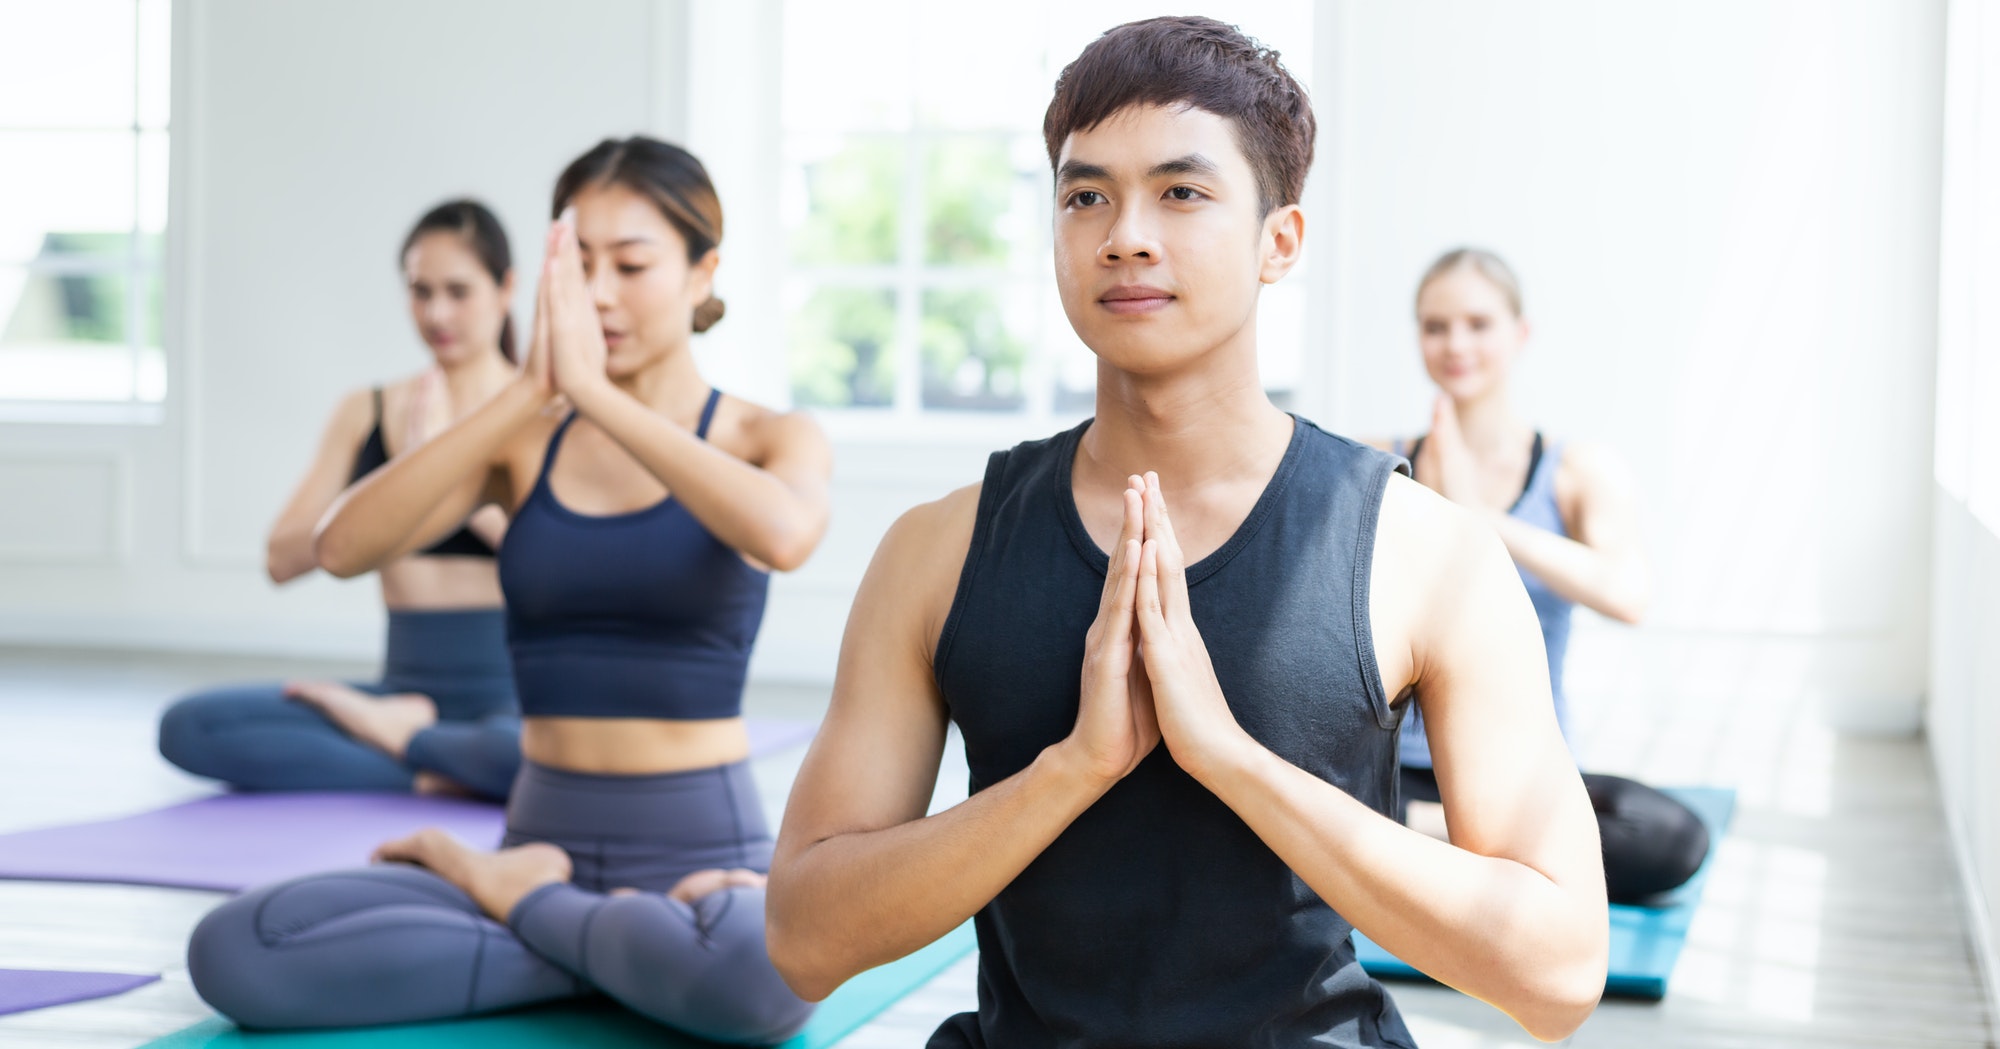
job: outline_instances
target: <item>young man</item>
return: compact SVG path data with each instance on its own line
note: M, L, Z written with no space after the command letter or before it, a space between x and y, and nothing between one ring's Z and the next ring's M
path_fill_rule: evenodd
M1540 1039L1565 1037L1589 1014L1604 984L1608 931L1593 812L1556 727L1536 618L1503 546L1471 517L1396 471L1400 462L1275 409L1258 382L1255 315L1260 286L1283 278L1303 248L1300 198L1315 127L1305 95L1270 52L1211 19L1173 18L1122 25L1095 41L1061 76L1044 127L1056 180L1055 269L1068 319L1099 360L1096 418L1073 431L994 455L983 483L908 512L882 541L848 621L831 709L795 785L770 874L770 957L800 995L820 999L852 974L909 953L975 916L981 949L980 1011L947 1021L932 1047L1410 1045L1389 996L1353 960L1352 927L1438 979L1503 1008ZM1420 696L1451 831L1447 844L1393 821L1396 730L1412 694ZM949 719L961 725L972 781L967 802L926 817Z

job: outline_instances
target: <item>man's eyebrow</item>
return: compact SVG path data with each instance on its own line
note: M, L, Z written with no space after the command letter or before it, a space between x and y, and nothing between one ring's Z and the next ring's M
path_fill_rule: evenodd
M1193 153L1154 165L1146 174L1149 179L1170 175L1195 175L1207 177L1214 177L1220 174L1219 169L1211 160L1199 153Z
M1200 153L1193 153L1156 164L1147 171L1146 179L1175 175L1193 175L1212 178L1220 174L1219 169L1210 159ZM1063 164L1058 172L1057 181L1058 185L1085 180L1112 181L1111 173L1101 165L1072 160Z
M1072 160L1064 163L1058 171L1056 180L1059 185L1086 180L1111 181L1110 171L1099 165Z

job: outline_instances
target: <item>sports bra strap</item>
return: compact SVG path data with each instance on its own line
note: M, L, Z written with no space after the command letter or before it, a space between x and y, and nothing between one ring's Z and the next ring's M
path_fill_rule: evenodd
M372 387L372 398L374 418L374 425L379 428L383 422L383 390L381 386Z
M712 388L707 399L700 417L696 433L697 438L705 439L708 430L721 396L720 388Z
M536 487L545 486L557 452L567 431L579 414L573 409L557 426L548 443ZM720 400L721 390L712 387L698 423L696 436L704 439Z

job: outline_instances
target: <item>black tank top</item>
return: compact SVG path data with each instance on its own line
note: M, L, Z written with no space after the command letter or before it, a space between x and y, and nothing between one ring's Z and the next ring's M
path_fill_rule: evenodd
M383 430L383 393L380 387L372 389L374 424L357 455L350 473L350 486L389 461ZM467 556L491 558L495 556L495 550L487 541L468 527L464 527L426 548L416 552L415 556Z
M931 1047L1257 1046L1405 1047L1413 1043L1390 997L1356 962L1348 923L1317 897L1232 811L1177 766L1163 744L1067 829L974 919L980 946L979 1012L952 1017L932 1038ZM1263 745L1385 814L1393 812L1399 712L1383 693L1369 629L1369 573L1381 494L1401 460L1295 420L1293 437L1271 481L1240 528L1221 548L1188 568L1189 603L1237 721ZM1069 432L993 454L989 462L970 548L934 660L938 685L963 735L973 793L1013 775L1070 732L1077 712L1085 635L1096 613L1108 560L1087 534L1074 504L1070 469L1086 423Z

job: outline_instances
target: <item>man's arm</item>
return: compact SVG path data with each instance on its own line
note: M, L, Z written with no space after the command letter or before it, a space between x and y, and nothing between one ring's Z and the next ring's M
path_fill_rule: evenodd
M1554 720L1541 638L1529 603L1502 545L1464 513L1412 482L1393 476L1384 499L1371 584L1373 633L1388 695L1411 682L1419 688L1452 840L1439 842L1376 813L1336 787L1286 762L1248 736L1230 715L1187 607L1180 553L1156 485L1150 486L1138 608L1143 659L1154 690L1163 736L1177 762L1234 810L1321 898L1382 946L1434 978L1503 1009L1538 1039L1565 1038L1589 1015L1602 991L1609 943L1603 876L1594 815Z
M795 781L775 851L767 892L767 935L771 959L788 984L805 999L820 1000L854 974L915 951L958 926L991 900L1159 741L1148 698L1133 677L1133 604L1137 573L1138 495L1128 494L1126 543L1121 541L1087 645L1078 729L1019 773L936 815L925 816L942 752L947 715L932 674L932 650L970 543L979 490L971 487L904 515L886 536L865 577L848 620L830 710Z

